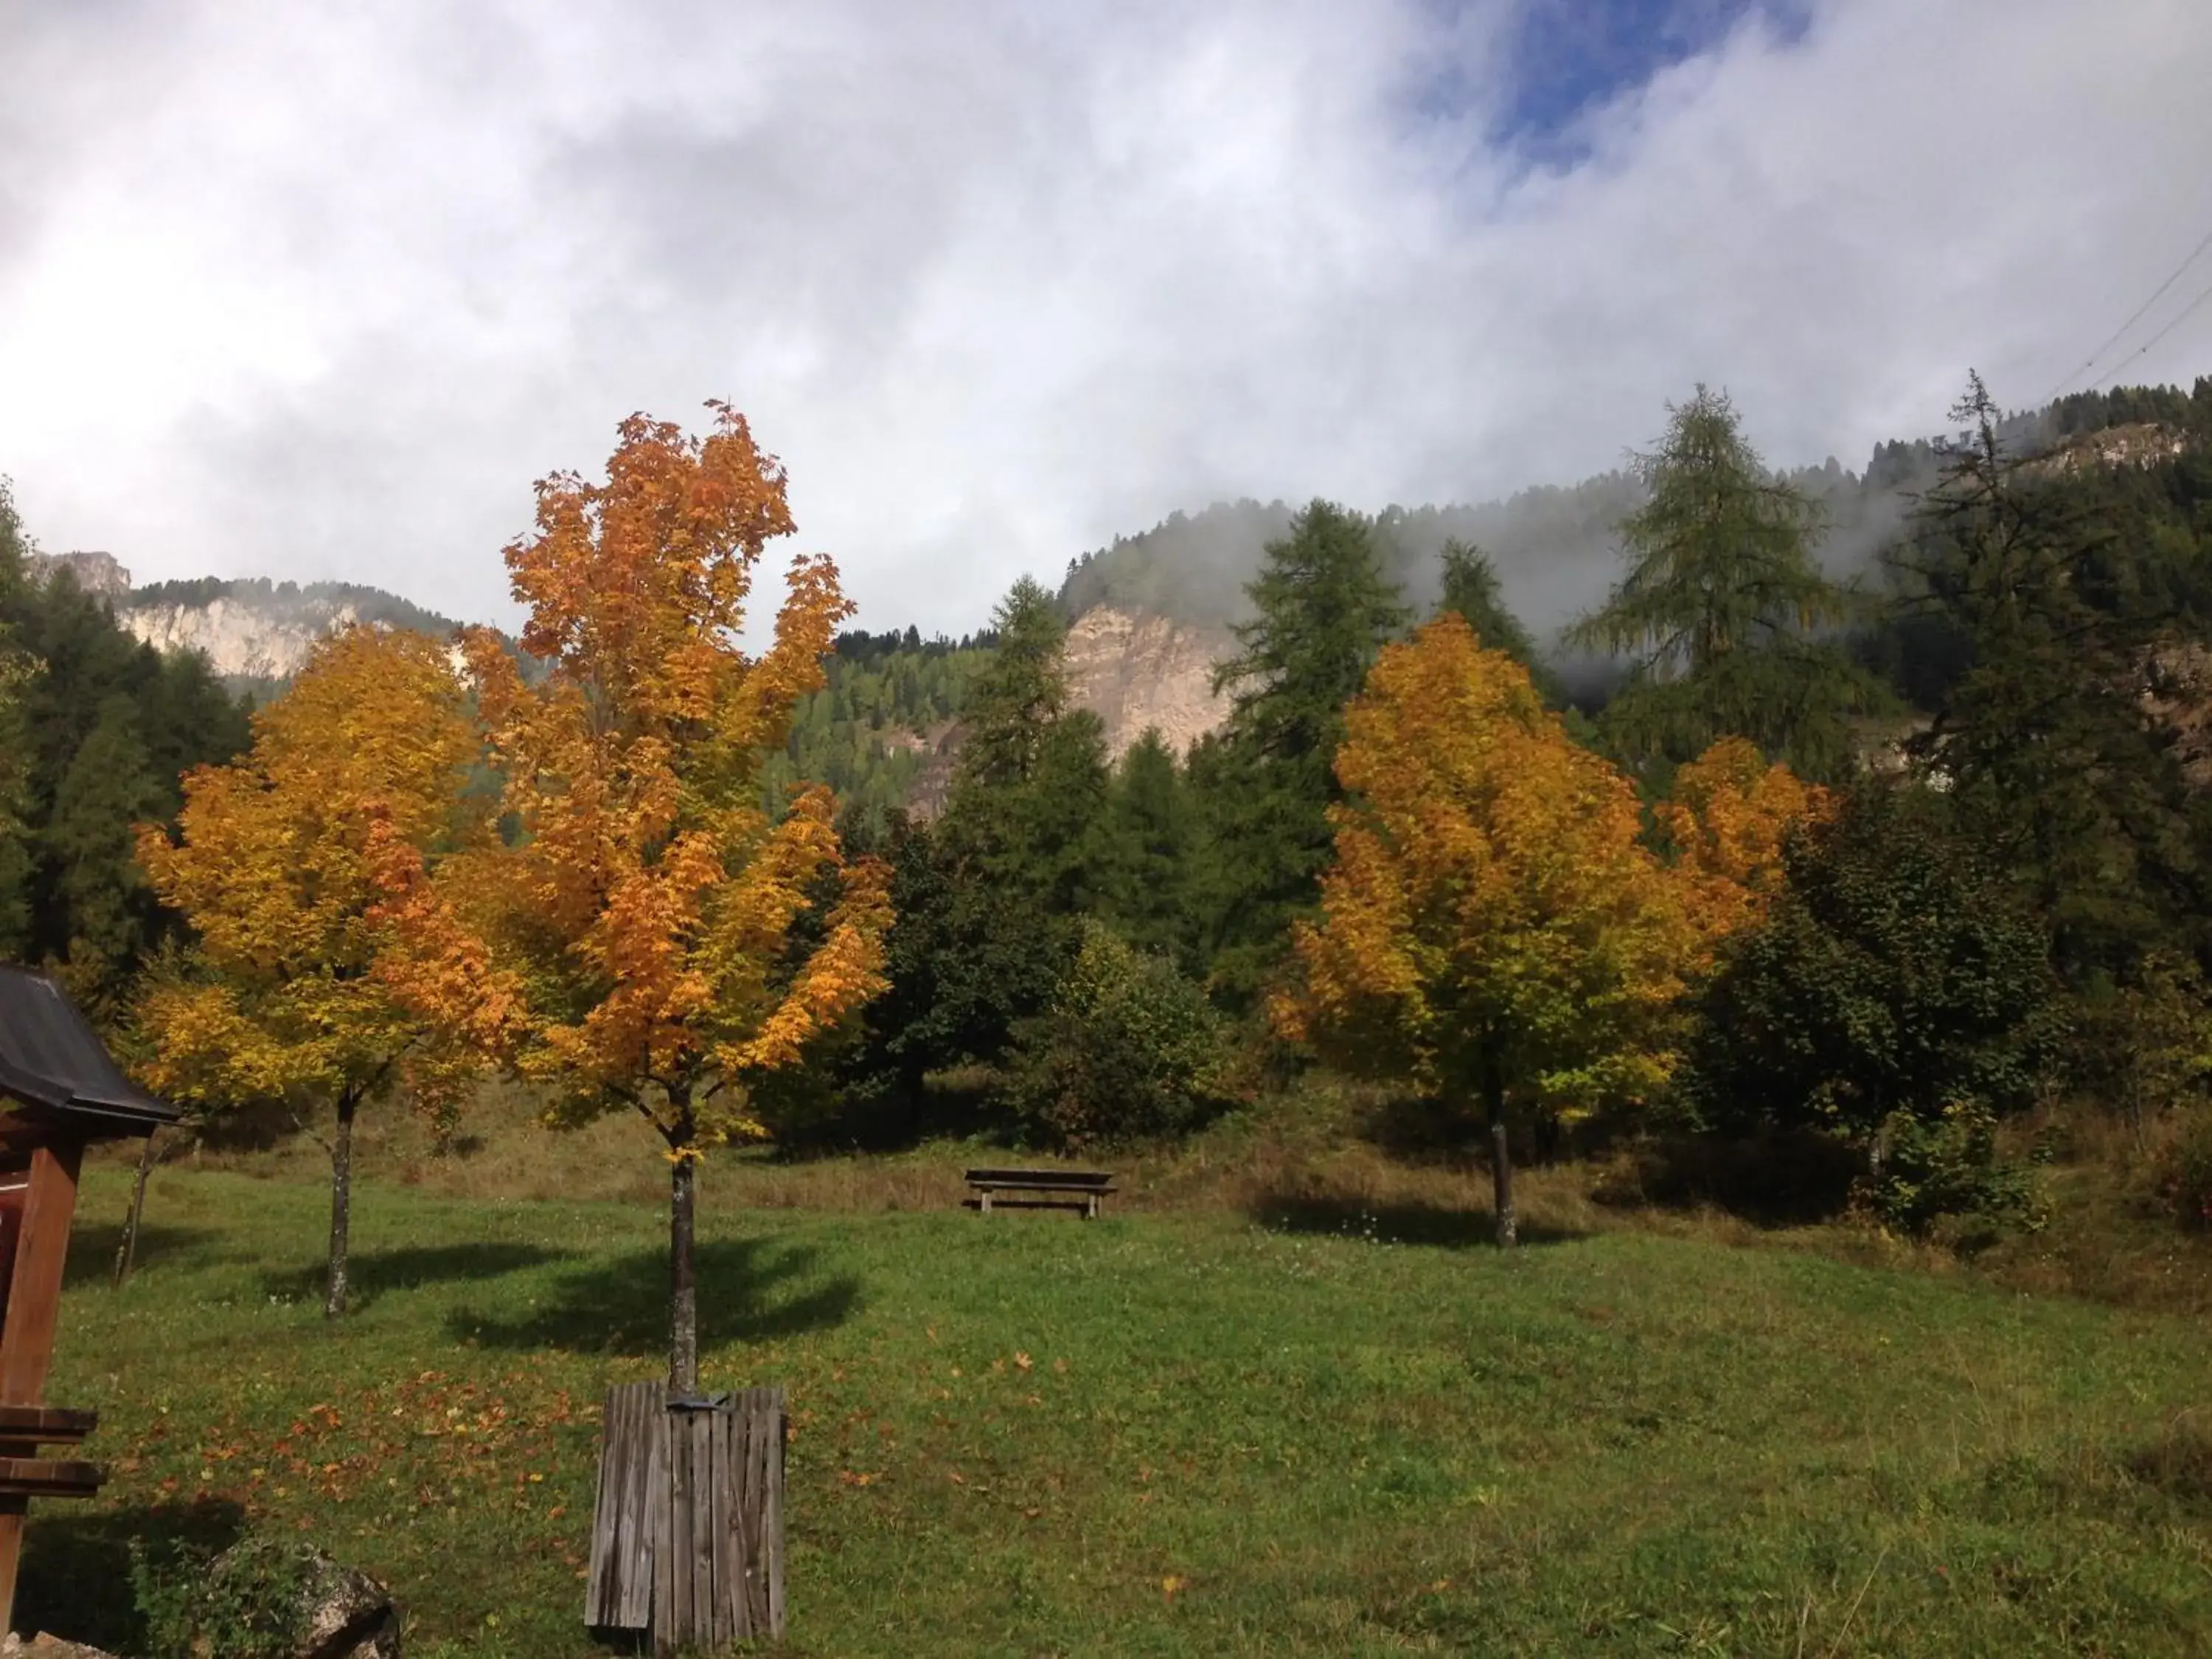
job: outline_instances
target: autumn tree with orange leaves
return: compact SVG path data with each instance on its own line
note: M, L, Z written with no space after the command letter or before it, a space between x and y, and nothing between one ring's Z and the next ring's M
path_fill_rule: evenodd
M1790 831L1801 823L1825 819L1835 811L1832 792L1803 781L1783 762L1769 762L1748 739L1731 736L1715 742L1700 757L1677 769L1669 799L1656 805L1656 815L1674 855L1675 873L1686 890L1693 920L1709 945L1758 919L1784 885L1784 847Z
M1516 1237L1505 1130L1509 1117L1536 1115L1569 1122L1606 1106L1644 1099L1667 1080L1675 1062L1677 1002L1718 938L1745 909L1717 886L1759 856L1753 835L1729 817L1685 804L1676 832L1696 850L1672 866L1646 846L1634 787L1613 764L1570 740L1517 662L1481 645L1460 616L1446 612L1407 642L1386 647L1346 716L1347 733L1335 765L1347 799L1331 809L1336 858L1322 878L1322 916L1295 929L1297 980L1273 1003L1277 1026L1347 1070L1408 1082L1436 1097L1480 1103L1492 1128L1499 1242ZM1713 799L1734 802L1743 786L1732 750L1692 776Z
M283 1102L303 1124L328 1113L332 1200L325 1313L337 1317L347 1306L351 1143L358 1109L404 1079L419 1104L436 1113L449 1109L479 1061L394 991L396 938L384 909L388 883L404 870L423 874L483 837L487 815L464 793L478 745L444 645L425 635L357 627L321 641L287 694L255 716L252 750L236 762L187 774L176 840L155 824L140 828L138 857L156 894L190 921L196 940L181 958L152 976L141 1000L138 1022L155 1043L144 1079L172 1099L213 1111L259 1101Z
M671 1166L672 1387L696 1389L698 1336L693 1248L696 1163L711 1146L763 1133L749 1104L749 1082L798 1061L809 1043L878 991L890 911L884 869L842 854L826 787L800 792L779 821L759 806L759 757L784 744L796 700L826 682L821 661L849 606L827 556L794 557L771 646L752 657L738 642L766 544L793 532L783 471L732 408L714 403L714 429L702 439L638 415L623 422L604 483L560 473L538 483L536 530L506 550L514 595L531 611L520 644L550 670L533 685L495 635L472 633L465 650L514 833L504 846L432 872L398 870L392 902L416 955L423 1003L551 1097L558 1121L635 1110L662 1137Z

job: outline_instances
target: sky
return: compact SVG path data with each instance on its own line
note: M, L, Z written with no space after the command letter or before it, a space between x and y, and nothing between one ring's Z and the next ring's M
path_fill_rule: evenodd
M1070 556L1215 499L1328 496L1362 507L1487 498L1615 466L1700 380L1725 386L1771 462L1862 465L1878 440L1937 432L1971 365L2008 408L2044 401L2212 231L2212 6L2193 0L988 0L279 3L276 0L0 0L0 470L42 547L111 550L141 581L210 574L371 582L458 617L513 623L501 549L530 526L532 480L559 468L595 472L632 410L704 428L707 398L730 398L788 468L799 550L831 552L868 627L973 628L1018 574L1056 579ZM2078 382L2186 380L2212 369L2209 252Z

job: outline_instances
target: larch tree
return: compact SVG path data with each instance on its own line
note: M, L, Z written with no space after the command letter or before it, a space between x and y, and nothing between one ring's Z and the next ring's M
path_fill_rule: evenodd
M155 894L189 921L195 942L149 977L136 1013L151 1048L143 1071L149 1084L181 1103L213 1112L257 1101L283 1102L319 1139L307 1115L329 1115L331 1208L325 1313L336 1318L347 1308L352 1139L359 1108L404 1079L427 1110L449 1111L476 1061L396 994L392 969L398 941L386 908L387 880L396 866L428 870L486 834L485 814L464 793L479 746L445 645L425 635L361 627L321 641L287 694L255 716L252 749L236 761L187 774L175 839L157 824L140 828L137 855Z
M1699 385L1689 403L1669 408L1669 428L1656 449L1632 461L1649 496L1619 527L1629 569L1601 607L1565 631L1568 645L1627 655L1631 678L1603 711L1600 726L1614 749L1634 764L1684 763L1723 736L1742 736L1812 777L1840 777L1855 765L1851 719L1891 707L1887 689L1850 659L1831 635L1855 614L1854 597L1820 570L1813 552L1822 526L1818 506L1800 489L1767 471L1727 395Z
M1614 765L1571 742L1518 662L1481 646L1457 612L1445 612L1407 642L1386 647L1347 715L1336 769L1346 798L1331 809L1335 862L1322 874L1321 915L1294 928L1299 980L1271 1004L1277 1026L1349 1070L1410 1084L1438 1100L1479 1103L1492 1130L1499 1242L1515 1239L1506 1130L1509 1120L1532 1116L1569 1123L1607 1107L1643 1101L1668 1079L1676 1060L1676 1004L1726 922L1704 920L1721 908L1645 845L1635 789ZM1699 830L1704 820L1687 805L1678 834L1699 847L1743 839ZM1700 881L1724 877L1727 860L1698 854ZM1732 768L1717 763L1714 795L1738 787Z
M843 854L829 788L800 791L780 819L762 807L761 757L785 742L796 702L821 686L836 625L852 612L826 556L794 557L771 644L756 657L739 645L756 572L769 541L793 532L783 471L734 409L714 403L714 429L702 439L638 415L623 422L604 483L562 472L539 482L536 529L505 550L514 596L530 610L520 643L547 672L533 684L495 635L474 632L465 646L511 832L503 846L434 872L403 867L392 880L393 908L417 955L411 981L426 1004L550 1095L556 1122L617 1110L639 1114L664 1141L671 1170L671 1386L686 1393L697 1388L699 1335L694 1255L696 1164L710 1147L765 1133L750 1105L748 1082L799 1061L808 1045L878 991L889 905L884 867Z

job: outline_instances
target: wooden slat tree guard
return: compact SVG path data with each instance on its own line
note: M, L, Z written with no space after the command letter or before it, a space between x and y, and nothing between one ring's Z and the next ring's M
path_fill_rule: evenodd
M762 1636L780 1638L784 1632L783 1535L785 1399L779 1387L754 1388L697 1402L677 1400L658 1382L617 1386L608 1392L589 1561L585 1620L593 1629L650 1631L655 1654L668 1654L679 1646L714 1649Z

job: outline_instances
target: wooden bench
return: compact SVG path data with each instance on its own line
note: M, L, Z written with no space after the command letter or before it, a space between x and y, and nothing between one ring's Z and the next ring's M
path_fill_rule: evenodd
M1100 1215L1103 1198L1115 1191L1110 1172L1028 1169L972 1169L965 1172L966 1183L978 1196L964 1201L988 1215L1000 1204L1008 1207L1060 1207L1081 1210L1087 1220ZM1044 1194L1024 1199L1000 1197L1008 1192Z
M41 1457L34 1455L41 1446L77 1447L96 1427L97 1413L40 1406L0 1405L0 1501L40 1497L90 1497L96 1494L104 1475L97 1464L76 1459Z

